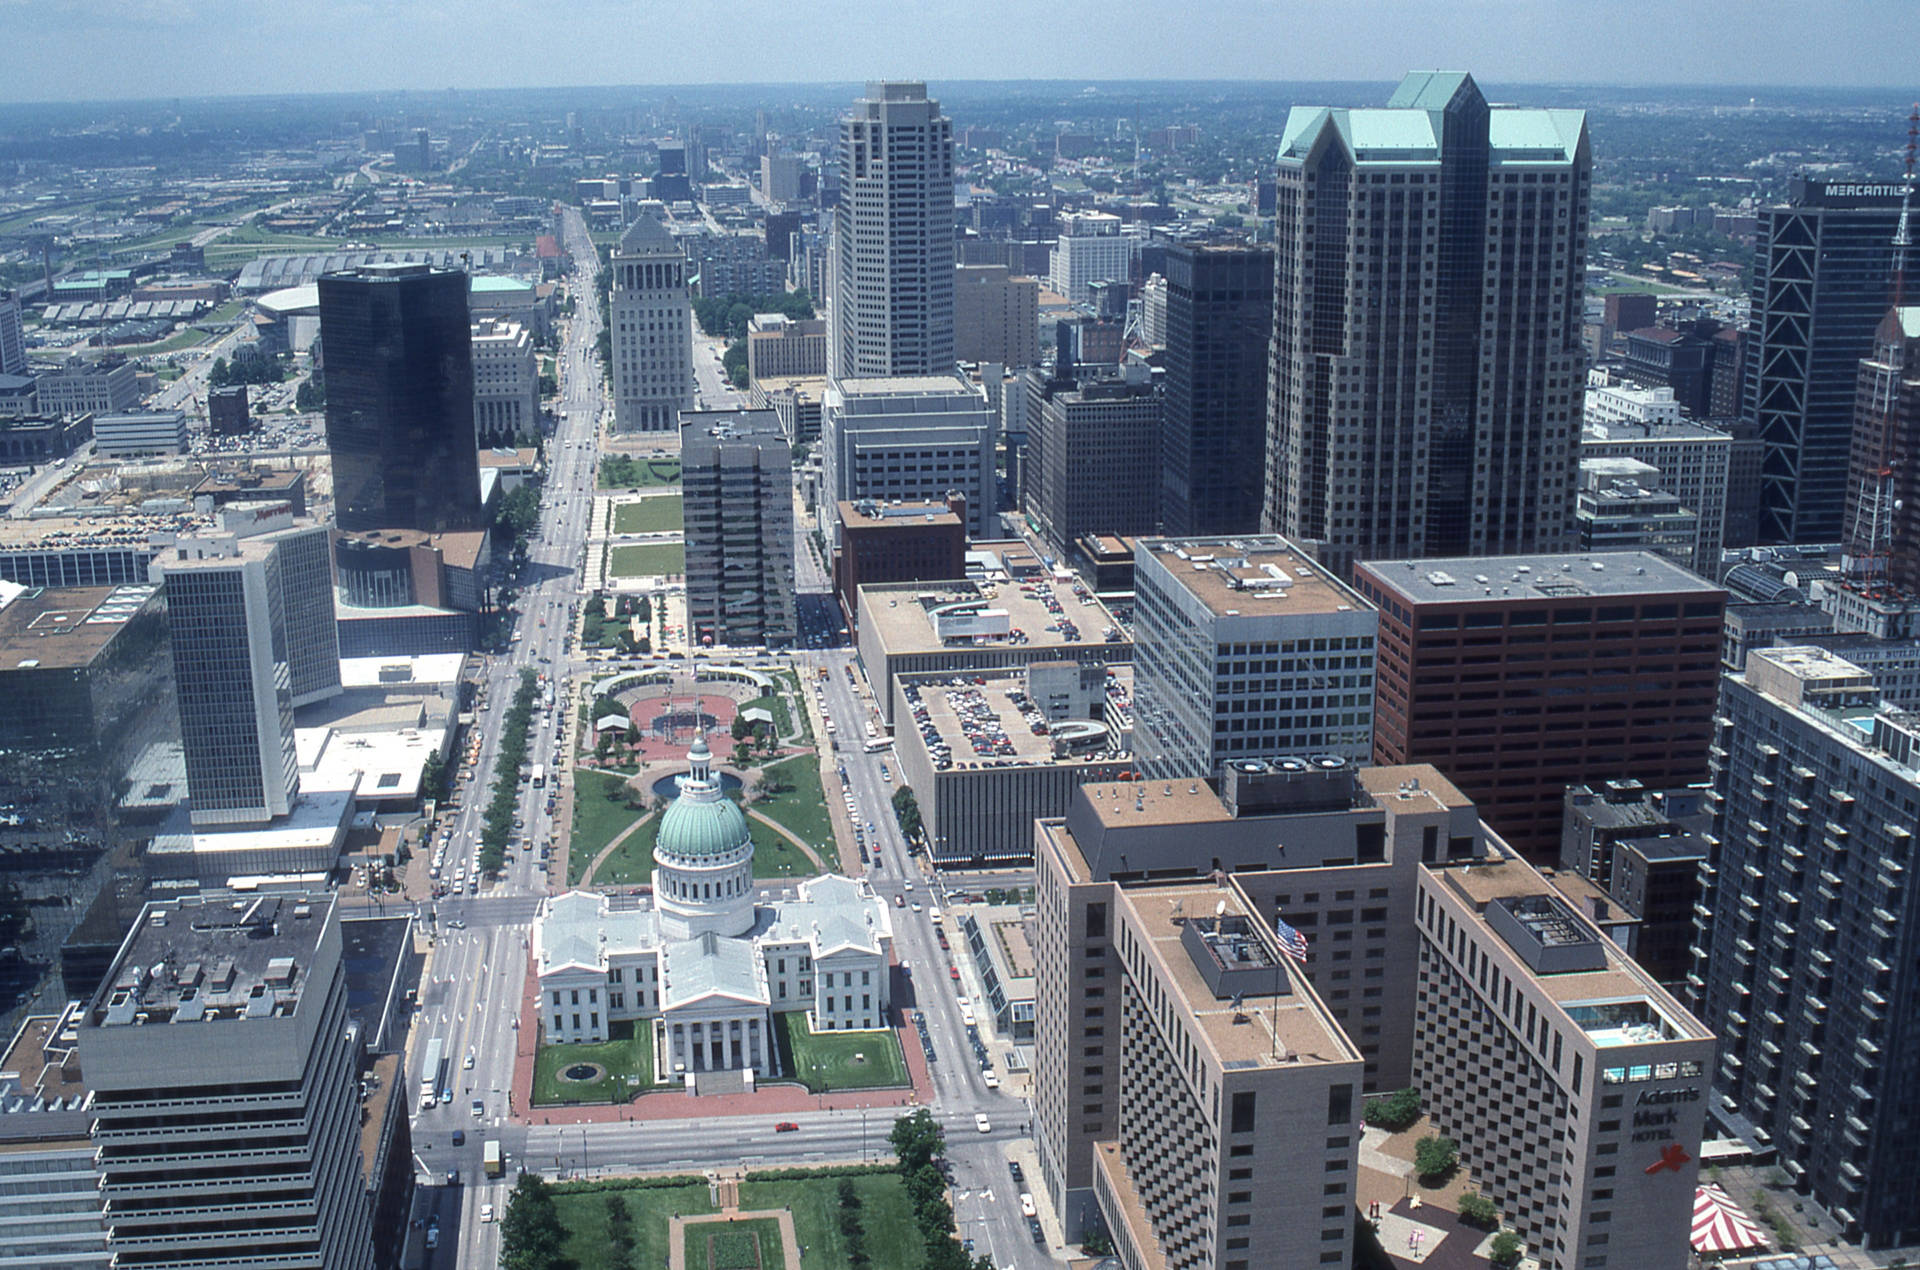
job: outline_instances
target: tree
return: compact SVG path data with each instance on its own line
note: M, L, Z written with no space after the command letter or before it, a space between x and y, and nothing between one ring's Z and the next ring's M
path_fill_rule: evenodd
M944 1132L929 1109L923 1107L908 1116L897 1119L889 1134L889 1142L901 1163L903 1174L909 1174L919 1168L929 1164L944 1151Z
M1415 1170L1423 1178L1443 1178L1453 1172L1458 1163L1458 1147L1453 1139L1440 1135L1427 1135L1418 1140L1415 1147Z
M325 393L323 377L317 369L296 389L295 404L297 410L304 413L310 413L322 410L325 404Z
M447 771L444 760L437 750L430 752L422 767L421 786L423 795L437 801L446 799Z
M536 1173L522 1173L509 1199L501 1227L501 1270L560 1270L566 1263L562 1255L565 1235L549 1186Z
M1397 1132L1411 1126L1421 1116L1422 1100L1419 1089L1409 1087L1365 1102L1363 1114L1366 1124Z
M736 741L745 740L750 730L750 725L743 714L736 713L730 728L732 738Z
M1495 1236L1489 1248L1489 1254L1492 1264L1497 1267L1510 1267L1516 1265L1525 1250L1524 1245L1514 1232L1503 1230Z
M1498 1208L1492 1200L1476 1192L1469 1191L1461 1193L1458 1203L1458 1214L1464 1222L1489 1230L1497 1223L1499 1216Z
M746 346L743 340L737 340L728 345L723 355L723 367L732 385L736 388L746 387L748 380L748 366Z
M917 804L917 800L910 787L901 785L892 796L892 801L903 835L910 840L916 839L920 836L922 828L921 816Z

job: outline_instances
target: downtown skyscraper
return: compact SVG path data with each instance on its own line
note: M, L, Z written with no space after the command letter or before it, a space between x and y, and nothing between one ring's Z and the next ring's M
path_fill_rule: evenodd
M840 195L835 211L834 270L828 374L837 379L948 375L954 370L954 271L953 148L951 124L920 82L875 82L841 122L839 147Z
M1272 326L1273 252L1268 246L1177 244L1168 249L1166 295L1166 405L1162 441L1159 509L1161 532L1171 537L1251 533L1258 527L1261 505L1269 354Z
M326 432L333 469L336 523L342 530L413 529L434 532L480 528L484 522L480 499L467 272L406 263L382 263L320 277L318 284L321 334L326 355Z
M1580 344L1591 163L1584 111L1490 108L1469 75L1410 73L1383 108L1295 107L1289 117L1279 151L1274 315L1263 528L1285 534L1343 574L1356 559L1558 551L1570 545L1585 356Z

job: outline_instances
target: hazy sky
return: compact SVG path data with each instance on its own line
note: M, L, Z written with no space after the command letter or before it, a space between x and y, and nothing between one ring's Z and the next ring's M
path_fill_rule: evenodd
M1711 4L1666 0L1147 0L1111 4L1059 3L1053 0L384 0L0 0L0 34L6 39L0 99L19 101L242 93L666 83L844 81L883 77L1088 79L1185 78L1395 80L1409 67L1458 67L1490 82L1686 83L1882 87L1912 83L1916 0L1756 0Z

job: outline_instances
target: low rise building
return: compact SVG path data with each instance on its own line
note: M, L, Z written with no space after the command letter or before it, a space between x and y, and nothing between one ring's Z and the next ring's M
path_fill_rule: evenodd
M248 435L252 430L247 387L244 383L209 389L207 403L210 432L216 437Z
M1009 867L1031 862L1033 820L1063 815L1075 790L1085 783L1114 781L1132 773L1131 668L1074 662L1034 662L1023 668L953 677L936 673L903 675L895 682L896 747L900 781L914 792L933 863L946 867Z
M770 376L750 383L749 402L757 409L772 409L780 420L783 431L792 445L809 444L818 441L821 433L822 409L827 383L824 375L786 377Z
M97 453L106 458L121 459L183 454L188 450L188 434L184 412L176 410L96 415L93 420L93 437Z
M1055 582L1030 555L1020 577L1011 574L1007 563L1016 552L989 554L993 566L979 578L863 585L856 592L858 651L885 723L896 724L896 683L900 675L913 672L981 671L1060 661L1102 665L1131 662L1134 650L1103 606L1077 581Z
M46 414L63 415L92 414L96 416L118 414L133 410L139 403L136 367L118 356L91 362L81 358L71 358L59 368L36 375L36 393L38 409Z
M1633 924L1615 940L1660 983L1678 991L1692 963L1691 942L1699 890L1698 869L1709 856L1707 794L1703 787L1650 791L1634 780L1615 780L1593 787L1577 785L1567 788L1559 865L1561 871L1587 879L1606 897L1598 907L1616 906ZM1597 920L1609 917L1607 911L1588 913Z
M64 459L93 437L94 417L89 414L73 415L46 415L0 416L0 465L38 465Z
M827 365L827 328L825 319L794 319L780 313L755 314L748 325L747 354L750 386L769 378L825 377Z

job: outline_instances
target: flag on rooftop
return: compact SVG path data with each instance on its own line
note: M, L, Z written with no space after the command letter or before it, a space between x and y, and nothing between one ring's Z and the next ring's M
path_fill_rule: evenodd
M1275 917L1275 930L1282 952L1297 961L1304 963L1307 959L1308 941L1304 934L1290 925L1283 918Z

